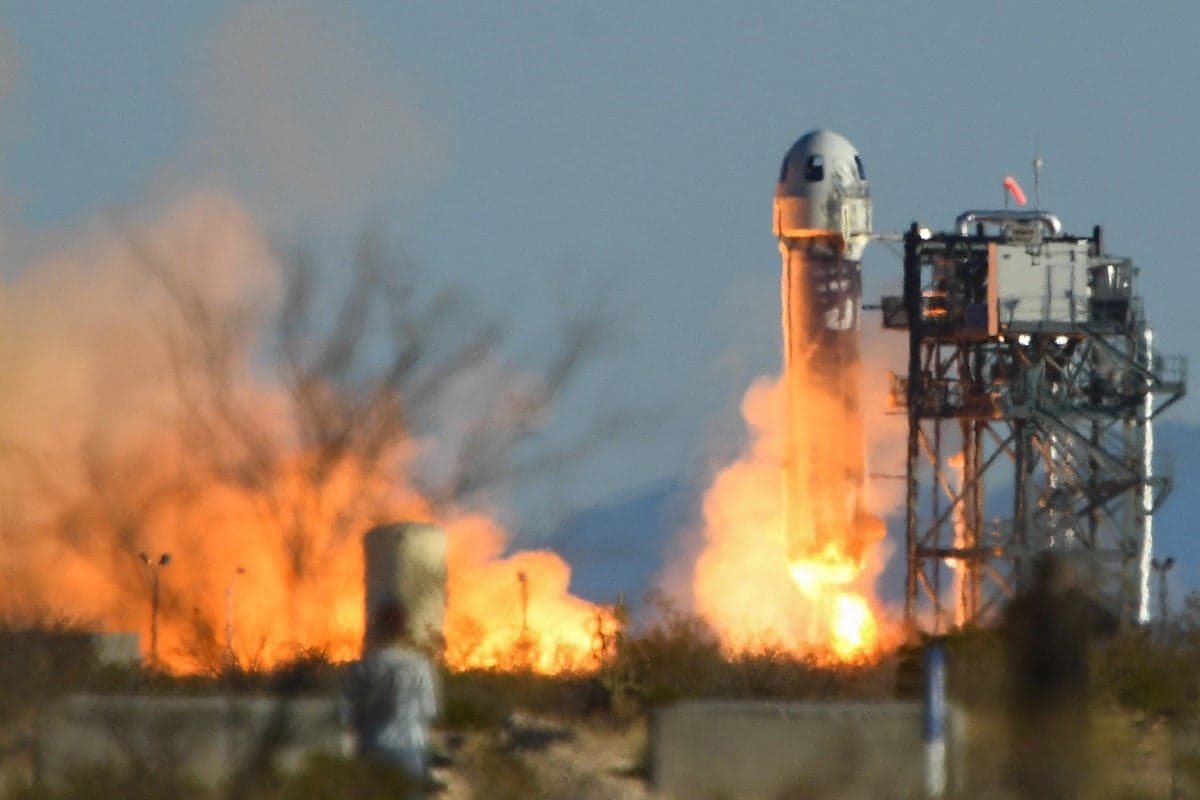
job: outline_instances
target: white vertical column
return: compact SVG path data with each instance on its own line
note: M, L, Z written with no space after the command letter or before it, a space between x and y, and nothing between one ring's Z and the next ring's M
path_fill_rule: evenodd
M1152 483L1153 470L1154 439L1152 418L1153 414L1154 394L1147 390L1141 411L1143 475L1141 498L1141 530L1137 619L1140 624L1147 624L1150 619L1150 587L1153 552L1153 527L1152 518L1154 495ZM1153 332L1148 326L1144 333L1144 352L1142 362L1148 373L1154 374Z
M945 652L943 643L936 639L929 642L925 652L925 682L923 726L923 737L926 757L925 770L927 796L931 798L942 798L946 789L946 721L947 713Z

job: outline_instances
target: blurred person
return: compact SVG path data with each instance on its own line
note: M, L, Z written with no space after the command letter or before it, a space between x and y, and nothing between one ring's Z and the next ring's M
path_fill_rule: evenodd
M1035 800L1073 800L1082 796L1089 763L1089 716L1090 690L1088 652L1092 640L1116 633L1117 616L1079 588L1073 566L1059 553L1045 552L1037 556L1030 585L1015 596L1005 614L1005 635L1007 648L1012 777L1020 797Z
M340 711L343 723L352 727L356 736L357 751L360 756L398 769L417 786L429 783L429 745L428 726L438 712L438 690L434 670L428 658L408 642L408 614L402 605L390 603L380 606L373 619L363 657L349 666L342 689Z

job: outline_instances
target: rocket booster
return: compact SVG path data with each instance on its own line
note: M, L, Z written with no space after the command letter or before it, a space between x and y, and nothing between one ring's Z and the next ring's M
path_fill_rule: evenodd
M806 558L821 554L829 541L855 541L854 529L863 515L864 447L859 397L859 311L861 304L861 257L871 230L870 194L861 159L850 141L830 130L815 130L801 137L785 155L775 192L773 226L782 257L782 317L789 442L784 464L785 502L791 557Z

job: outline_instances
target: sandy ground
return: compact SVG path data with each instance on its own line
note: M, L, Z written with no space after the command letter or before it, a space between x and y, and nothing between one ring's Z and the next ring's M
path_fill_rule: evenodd
M453 752L451 765L436 770L436 776L447 788L439 797L443 800L505 800L509 798L543 798L551 800L651 800L654 796L641 775L646 745L646 727L641 722L620 726L579 724L563 725L544 719L517 716L498 731L481 731L463 735Z
M35 728L32 715L23 715L18 719L9 721L0 728L0 798L5 794L10 786L26 785L32 780L34 771L33 737Z

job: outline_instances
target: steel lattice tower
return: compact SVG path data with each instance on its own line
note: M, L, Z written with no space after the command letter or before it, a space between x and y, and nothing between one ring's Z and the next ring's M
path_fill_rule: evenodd
M980 621L998 608L1019 587L1033 556L1052 549L1070 556L1095 591L1128 621L1148 620L1153 512L1170 491L1168 472L1154 460L1153 420L1185 393L1185 360L1159 356L1134 287L1136 271L1129 261L1106 255L1099 227L1087 238L1063 235L1057 218L1047 213L998 211L964 213L952 233L935 233L914 223L905 236L903 296L883 298L884 326L909 332L908 375L895 377L892 395L908 414L906 518L906 622L933 631Z

